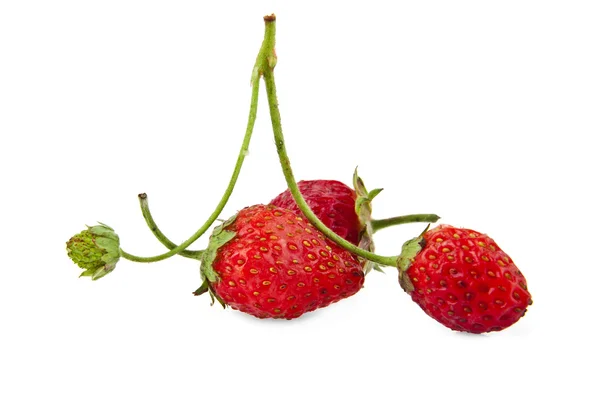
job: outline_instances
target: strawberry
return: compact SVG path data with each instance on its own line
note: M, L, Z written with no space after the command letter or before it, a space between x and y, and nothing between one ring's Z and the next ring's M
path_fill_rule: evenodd
M310 208L323 223L341 237L363 249L373 252L375 248L372 240L373 230L371 224L372 201L383 189L376 189L368 191L355 169L353 177L354 190L340 181L332 180L317 180L301 181L297 183L301 193ZM270 204L291 210L299 216L304 218L289 189L273 199ZM363 264L363 268L366 274L373 268L381 271L378 265L358 258Z
M335 180L311 180L309 181L298 181L298 187L308 205L318 218L329 228L341 237L358 246L362 227L355 209L356 197L356 192L352 189L343 183ZM300 216L303 216L300 210L296 204L293 197L288 189L277 196L269 203L275 206L288 209Z
M440 225L405 243L399 261L399 280L403 288L427 314L450 329L474 333L481 333L502 330L512 325L521 318L532 301L524 276L506 253L487 235L468 229L458 228L447 225Z
M214 230L202 261L201 272L204 283L194 294L201 294L207 291L222 304L260 318L295 318L305 313L328 305L350 296L359 291L364 281L362 266L356 258L327 239L309 223L292 211L270 205L255 205L244 209Z

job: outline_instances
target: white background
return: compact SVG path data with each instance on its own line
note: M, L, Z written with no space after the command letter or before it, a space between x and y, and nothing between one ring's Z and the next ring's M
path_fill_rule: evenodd
M120 394L244 393L248 394L461 393L598 393L597 369L598 257L598 144L600 97L600 12L596 1L560 1L292 2L102 1L9 1L0 4L0 227L2 246L0 281L0 393ZM276 79L288 150L297 179L334 178L349 183L356 165L370 188L386 188L374 203L375 218L418 212L436 212L445 222L489 233L526 275L535 302L523 320L503 332L479 336L454 333L427 317L398 286L393 270L368 275L364 289L353 297L293 321L264 321L209 304L209 298L190 295L200 285L197 262L178 257L150 265L120 261L114 273L96 282L77 278L80 271L65 255L65 241L88 224L103 221L118 230L124 250L143 256L165 252L146 227L138 208L137 193L147 192L154 217L168 237L182 242L209 217L226 186L241 143L249 107L251 69L263 36L263 15L274 12L278 15ZM221 217L225 219L244 206L267 202L285 188L274 146L263 91L251 149L235 191ZM409 225L377 234L378 252L397 255L402 242L420 231L423 225ZM207 234L192 247L204 248Z

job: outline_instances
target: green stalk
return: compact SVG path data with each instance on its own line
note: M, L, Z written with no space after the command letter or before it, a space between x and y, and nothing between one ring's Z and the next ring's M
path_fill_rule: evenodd
M380 230L389 227L402 224L422 222L427 223L433 223L437 222L441 218L437 215L433 214L414 214L410 215L407 215L378 220L379 219L372 219L371 222L373 233L375 233Z
M166 247L170 250L176 248L177 244L173 243L159 228L154 220L149 208L147 194L141 192L138 197L142 214L149 228L158 240ZM179 253L181 256L194 259L201 259L204 250L188 250L186 249Z
M281 123L281 119L276 92L276 88L273 71L276 63L276 58L274 51L265 55L270 56L262 62L263 67L259 72L264 78L268 100L273 131L277 151L283 173L289 189L296 203L301 211L312 224L328 238L344 249L354 254L381 265L396 267L396 263L398 256L387 257L378 255L360 248L347 241L339 236L320 221L310 208L304 199L298 187L293 174L289 158L286 150ZM265 19L266 26L266 30L273 32L269 36L272 41L269 46L274 49L275 45L275 19L273 15L271 20ZM267 34L265 34L265 41L267 38Z
M274 16L269 17L265 17L266 28L263 42L258 54L251 78L252 92L249 116L245 135L232 176L224 193L216 208L203 225L189 238L181 244L162 254L150 257L142 257L130 254L122 249L120 251L122 257L132 261L146 263L160 261L181 253L189 246L206 232L218 217L225 206L233 190L238 178L243 163L247 153L256 118L261 70L270 67L274 67L276 59L274 52L274 28L270 30L268 21L271 17L274 21Z

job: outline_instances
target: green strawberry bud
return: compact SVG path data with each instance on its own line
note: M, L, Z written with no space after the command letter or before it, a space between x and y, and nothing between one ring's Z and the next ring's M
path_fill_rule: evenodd
M67 252L72 261L84 270L79 277L85 276L95 280L101 278L114 270L121 255L120 253L119 238L112 228L104 224L100 223L99 225L92 226L72 237L67 243Z

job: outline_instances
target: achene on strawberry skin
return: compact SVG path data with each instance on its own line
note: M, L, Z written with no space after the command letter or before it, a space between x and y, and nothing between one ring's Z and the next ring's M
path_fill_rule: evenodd
M525 278L509 256L487 235L468 229L458 228L447 225L441 225L426 232L419 238L412 240L420 245L417 255L405 254L410 248L403 249L403 256L408 259L409 269L400 270L400 283L418 305L431 317L451 329L473 333L482 333L503 330L518 321L525 313L532 300ZM410 240L405 247L410 245Z
M203 285L195 294L208 291L223 304L260 318L282 318L291 319L351 296L360 290L364 282L364 275L361 264L354 256L327 239L306 220L289 210L269 205L255 205L244 209L216 229L212 235L202 263Z

